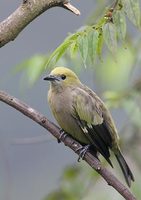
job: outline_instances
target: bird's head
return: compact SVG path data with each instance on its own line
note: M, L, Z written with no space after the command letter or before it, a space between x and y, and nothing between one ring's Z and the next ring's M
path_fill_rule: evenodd
M80 84L80 81L75 73L71 70L67 68L63 67L58 67L54 68L48 76L43 79L51 82L51 86L56 87L66 87L68 86Z

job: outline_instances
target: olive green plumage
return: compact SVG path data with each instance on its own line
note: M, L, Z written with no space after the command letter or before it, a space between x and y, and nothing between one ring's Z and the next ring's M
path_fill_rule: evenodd
M129 187L131 185L131 181L135 181L131 171L128 166L124 158L121 153L119 145L119 139L115 125L109 112L100 98L93 91L83 84L80 81L74 72L67 68L63 67L57 67L43 80L48 80L51 82L50 89L48 93L48 101L54 116L61 128L77 140L83 144L91 144L95 150L101 153L104 157L110 164L112 166L110 159L110 152L109 150L113 151L117 159L125 177L125 179Z

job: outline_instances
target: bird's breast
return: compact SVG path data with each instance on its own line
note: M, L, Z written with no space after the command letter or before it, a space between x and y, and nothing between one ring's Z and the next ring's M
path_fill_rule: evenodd
M82 131L78 124L76 119L73 116L74 109L73 106L73 101L72 96L69 95L71 94L66 94L66 96L63 95L65 94L60 94L54 95L56 94L52 94L48 96L48 100L53 114L56 120L62 129L64 130L71 135L77 140L83 143L89 143L89 142Z

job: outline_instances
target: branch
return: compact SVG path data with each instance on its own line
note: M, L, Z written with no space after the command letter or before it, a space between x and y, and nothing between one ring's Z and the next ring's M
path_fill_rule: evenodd
M32 21L41 14L50 8L57 6L64 8L71 11L72 12L77 15L80 15L80 11L78 10L73 6L69 3L69 0L23 0L23 2L10 16L0 23L0 47L4 46L7 43L14 40L23 29Z
M115 10L119 3L119 0L115 0L115 1L111 7L111 9Z
M41 114L37 111L28 105L14 97L11 96L3 91L0 91L0 101L1 101L5 103L14 108L26 116L34 121L39 124L47 130L55 137L58 139L59 139L60 135L60 128L53 123L48 120L45 116ZM106 182L116 190L127 200L136 200L136 199L133 195L114 175L101 165L100 161L88 152L87 152L84 157L84 160L94 169L104 178ZM82 146L76 141L69 136L67 136L62 142L67 146L72 149L75 153L79 154L79 152L75 150Z
M115 10L116 10L119 5L119 0L115 0L115 2L113 2L113 3L109 8L107 12L105 13L105 17L107 17L108 21L114 22L113 21L113 14Z

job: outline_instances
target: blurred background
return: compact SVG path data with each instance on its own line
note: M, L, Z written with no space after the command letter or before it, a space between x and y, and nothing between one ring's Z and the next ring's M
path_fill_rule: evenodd
M118 200L123 199L119 194L106 184L104 180L88 166L83 161L77 164L77 156L69 149L62 144L58 144L56 140L45 130L23 115L0 101L0 200L14 200L18 199L23 200L45 200L61 199L74 200L83 199L87 200L92 199L105 199ZM106 47L103 47L102 59L92 64L84 63L80 56L72 60L67 54L57 64L67 66L75 70L83 82L95 91L107 104L111 111L121 138L121 148L135 176L136 181L133 185L131 189L140 200L141 196L140 186L141 174L141 160L140 156L141 146L141 98L140 94L141 88L141 46L140 29L135 26L127 18L127 28L126 39L119 46L115 57ZM34 68L41 64L44 57L48 55L64 40L68 33L72 33L86 24L92 24L103 14L105 7L111 5L112 1L97 1L91 0L87 1L83 0L79 1L71 0L72 4L76 6L81 12L81 16L78 17L71 13L63 9L57 7L50 9L27 26L14 41L9 43L0 49L0 85L1 89L22 100L45 115L51 120L55 122L47 104L47 92L49 85L43 81L43 76L51 70L47 68L38 78L35 77ZM6 0L1 0L0 7L0 22L7 17L22 3L17 0L10 1ZM108 168L123 182L124 180L116 161L114 170L109 167L101 157L104 165ZM36 82L32 80L37 78Z

